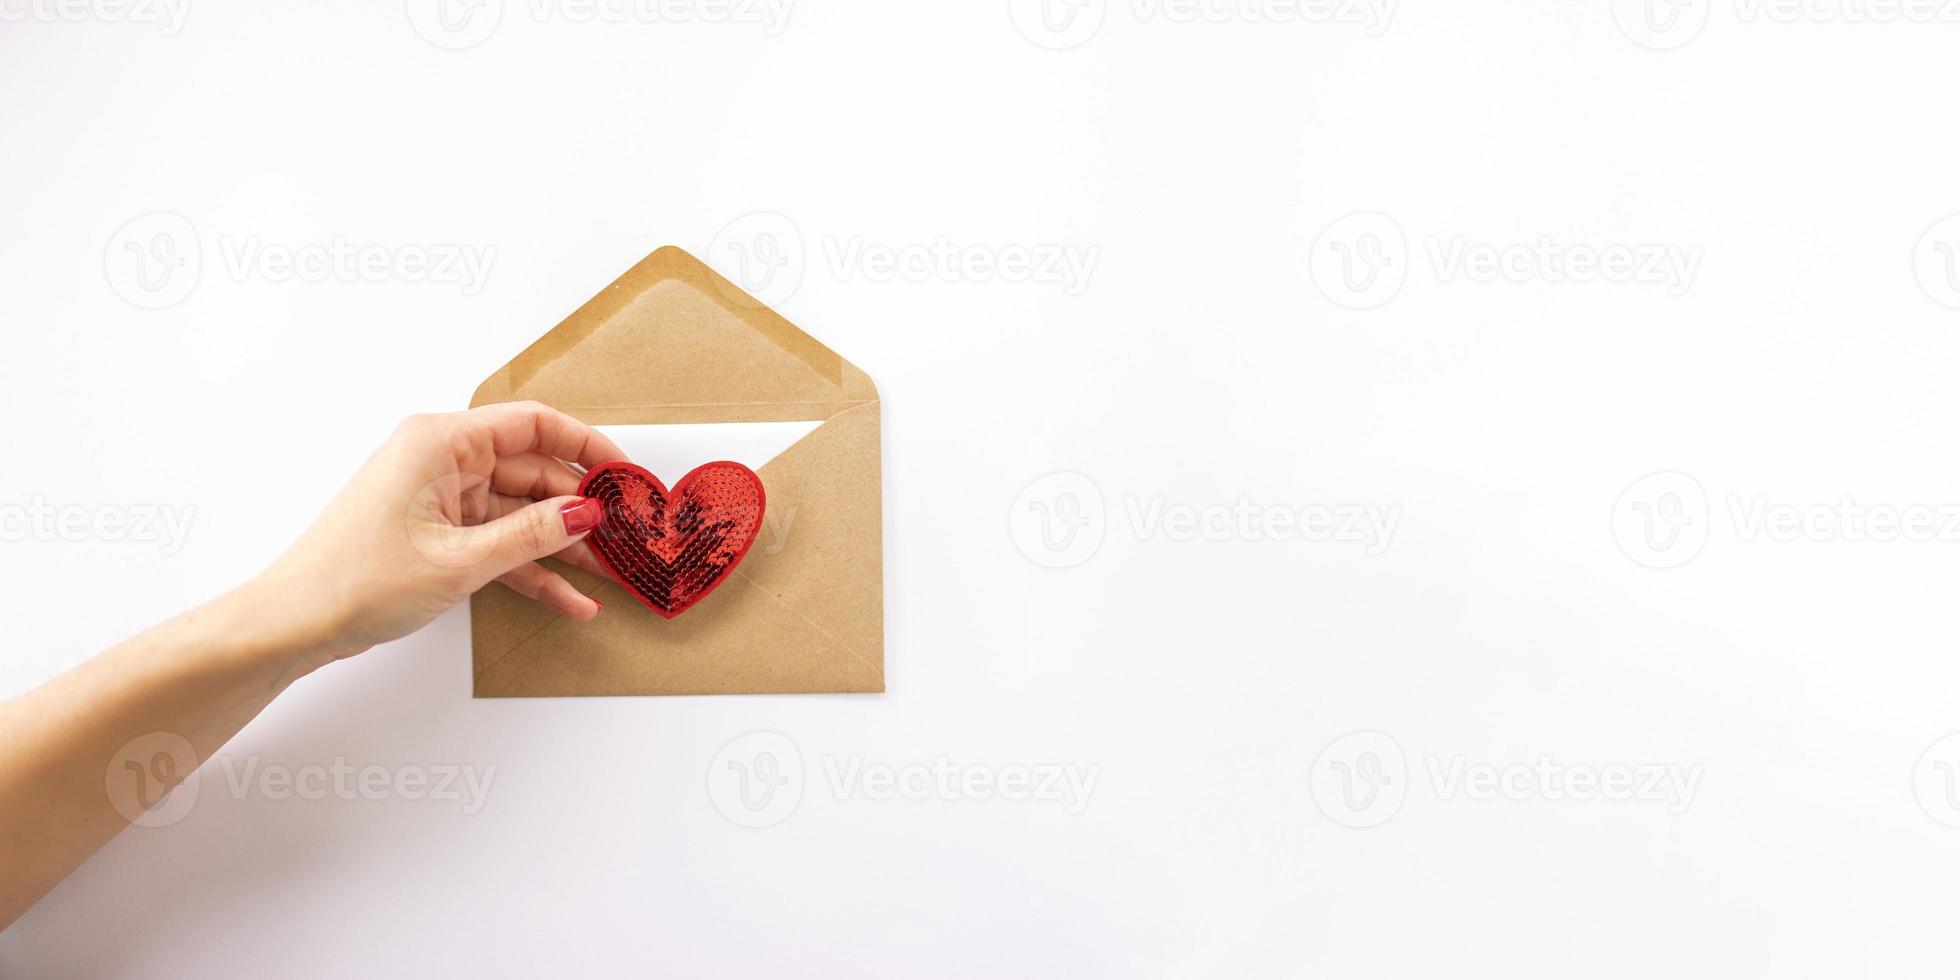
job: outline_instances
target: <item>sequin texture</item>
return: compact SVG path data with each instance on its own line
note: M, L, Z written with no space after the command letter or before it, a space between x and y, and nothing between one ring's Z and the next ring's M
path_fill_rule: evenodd
M671 619L696 604L720 585L743 559L761 528L766 496L757 474L741 464L723 461L704 464L684 476L670 492L651 472L629 462L608 462L586 473L579 492L603 502L606 520L586 541L596 555L636 597L661 616Z

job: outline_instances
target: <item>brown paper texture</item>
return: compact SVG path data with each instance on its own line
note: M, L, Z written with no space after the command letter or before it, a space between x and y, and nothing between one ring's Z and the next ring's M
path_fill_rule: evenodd
M864 373L677 247L664 247L646 258L479 386L470 406L530 398L591 424L822 421L820 426L758 471L767 493L770 530L719 589L673 620L663 620L611 580L556 562L547 563L606 606L603 614L588 623L570 620L495 583L471 599L475 697L872 692L883 691L881 408L875 386ZM657 474L671 483L683 474Z

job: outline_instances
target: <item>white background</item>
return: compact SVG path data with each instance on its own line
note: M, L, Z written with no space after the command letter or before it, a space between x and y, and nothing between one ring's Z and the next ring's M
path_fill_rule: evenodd
M1435 976L1950 976L1960 841L1948 795L1953 749L1921 754L1960 725L1953 599L1960 540L1862 541L1839 507L1955 507L1960 317L1943 261L1960 233L1921 236L1960 206L1952 106L1956 22L1859 22L1865 0L1817 0L1791 22L1739 0L1397 4L1387 24L1329 22L1318 8L1225 7L1219 23L1118 0L1041 20L1027 4L797 1L780 23L687 3L612 22L497 0L446 36L419 4L194 1L182 24L139 23L105 0L81 16L1 0L0 101L0 507L194 507L182 544L17 532L0 549L7 641L0 692L19 692L262 568L403 414L462 407L478 381L652 248L677 243L740 278L745 255L779 259L757 292L878 380L886 409L888 693L863 696L472 701L466 613L301 682L223 751L238 766L495 767L485 801L272 798L208 763L188 816L123 834L0 938L7 976ZM831 772L945 760L963 772L1057 765L1096 778L1086 801L875 797ZM1661 766L1700 774L1692 799L1559 800L1540 783L1488 800L1431 772L1547 761L1561 767ZM1671 248L1700 255L1690 281L1553 281L1534 265L1482 282L1436 254L1547 241L1552 251ZM308 282L230 256L339 241L395 254L445 244L495 253L481 282L346 273ZM1191 540L1149 517L1238 505L1396 509L1386 549L1221 523ZM131 283L127 243L157 244L157 211L183 217L202 268L157 294ZM762 744L799 805L759 830L714 779ZM901 276L858 256L945 243L979 259ZM1021 248L1094 259L1084 282L985 265ZM1807 527L1784 541L1747 519L1757 506L1813 507ZM1373 293L1347 292L1361 255L1388 258Z

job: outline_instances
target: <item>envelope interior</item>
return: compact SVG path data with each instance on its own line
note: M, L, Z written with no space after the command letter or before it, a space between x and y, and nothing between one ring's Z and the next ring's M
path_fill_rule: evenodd
M820 426L822 421L791 421L785 422L677 423L668 424L602 425L595 427L614 441L626 455L626 459L651 471L670 488L687 472L707 462L730 460L758 471Z

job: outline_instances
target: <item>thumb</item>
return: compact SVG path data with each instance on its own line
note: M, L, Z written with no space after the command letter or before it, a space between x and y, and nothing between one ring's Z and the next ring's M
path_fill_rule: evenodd
M469 529L467 546L481 548L484 558L476 569L488 581L525 564L561 551L581 539L599 526L604 519L604 505L599 499L569 495L536 502L495 520Z

